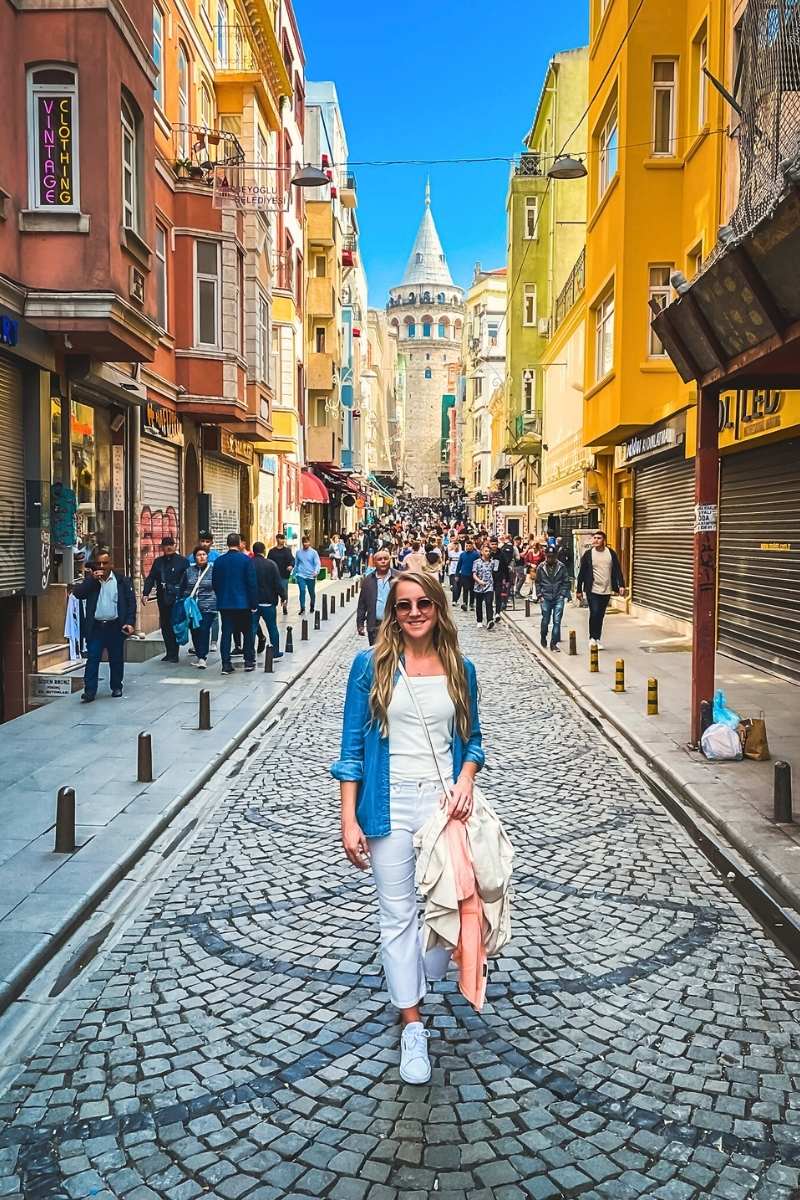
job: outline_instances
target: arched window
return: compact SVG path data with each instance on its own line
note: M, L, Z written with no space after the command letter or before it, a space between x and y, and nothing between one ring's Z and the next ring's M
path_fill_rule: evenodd
M432 377L432 371L430 368L426 368L424 372L424 378L429 381Z
M389 329L391 336L399 337L399 332L400 332L398 319L394 318L390 323Z
M432 336L432 327L433 323L430 314L422 317L422 336L428 338Z
M412 318L408 317L404 321L405 331L405 336L408 338L414 338L416 335L416 327Z
M438 337L443 339L447 337L448 335L446 322L442 320L438 324Z
M421 296L422 302L427 303L431 303L431 294L429 291L425 291Z
M141 118L132 101L123 93L121 103L122 195L123 226L138 233L140 226L141 205L140 186L140 140L139 133Z
M444 292L439 292L437 295L437 303L442 304L446 303L445 294Z
M410 292L408 296L408 303L415 303L416 299L416 295L414 292Z
M184 128L179 129L179 151L183 158L189 158L189 133L188 126L190 122L190 78L188 57L182 44L178 51L177 65L178 93L178 124Z
M29 197L31 208L45 210L80 211L79 188L80 182L79 153L78 72L71 67L54 64L29 70L27 79L29 110L33 126L28 137Z

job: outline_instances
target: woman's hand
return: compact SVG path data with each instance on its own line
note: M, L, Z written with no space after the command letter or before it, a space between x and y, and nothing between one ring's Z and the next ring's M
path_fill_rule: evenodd
M360 826L355 820L342 821L342 843L348 859L357 868L363 870L369 866L369 853L366 839Z
M450 818L466 822L472 813L474 804L474 781L471 775L463 775L456 781L451 791L449 810Z

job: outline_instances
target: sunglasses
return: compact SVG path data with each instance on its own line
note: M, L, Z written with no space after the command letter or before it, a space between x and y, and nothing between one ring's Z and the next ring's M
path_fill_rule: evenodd
M421 615L429 615L435 606L435 603L431 598L423 597L416 601L405 599L401 599L395 602L394 607L395 614L400 617L407 617L413 612L415 607L417 612Z

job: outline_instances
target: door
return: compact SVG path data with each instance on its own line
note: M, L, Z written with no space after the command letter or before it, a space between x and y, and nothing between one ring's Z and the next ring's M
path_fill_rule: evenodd
M692 620L695 469L694 459L662 458L635 468L634 498L632 600L638 605L687 621Z
M742 661L800 682L800 479L800 438L723 457L720 495L718 648Z
M22 375L18 369L0 359L0 476L0 595L8 595L25 588L25 504L23 438Z

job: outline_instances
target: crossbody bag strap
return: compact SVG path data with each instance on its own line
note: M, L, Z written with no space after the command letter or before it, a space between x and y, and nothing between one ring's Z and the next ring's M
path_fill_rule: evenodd
M406 684L419 720L425 732L445 795L450 799L452 786L445 780L433 743L429 728L403 664L398 662L399 670Z
M196 595L202 581L209 569L209 565L207 565L203 572L198 578L191 593L190 594L190 598L194 598Z

